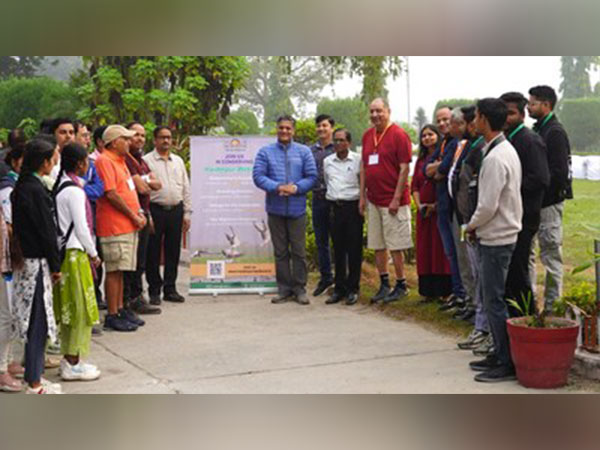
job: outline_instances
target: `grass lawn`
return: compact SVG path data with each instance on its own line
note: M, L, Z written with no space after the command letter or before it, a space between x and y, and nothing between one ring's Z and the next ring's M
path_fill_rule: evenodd
M600 230L600 181L574 180L573 186L574 192L574 199L566 202L564 217L564 235L563 252L565 267L565 275L564 279L566 289L575 282L584 280L589 281L594 281L595 277L593 268L575 275L571 275L571 269L587 261L592 259L594 238L600 239L600 231L595 232L586 227L595 227Z

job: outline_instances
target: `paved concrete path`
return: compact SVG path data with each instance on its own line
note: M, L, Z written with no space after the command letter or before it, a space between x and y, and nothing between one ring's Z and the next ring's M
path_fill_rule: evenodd
M268 297L246 296L189 296L184 304L163 304L163 314L155 316L145 316L147 324L135 333L106 332L93 340L90 361L98 364L103 373L99 381L62 383L65 393L447 393L518 393L531 392L512 382L489 385L476 383L466 364L474 358L470 353L457 350L453 339L439 335L413 323L391 319L366 306L324 305L324 297L313 299L310 307L295 304L271 305ZM58 380L56 371L48 371L47 378ZM187 272L183 270L180 279L186 279ZM181 292L187 291L182 283Z

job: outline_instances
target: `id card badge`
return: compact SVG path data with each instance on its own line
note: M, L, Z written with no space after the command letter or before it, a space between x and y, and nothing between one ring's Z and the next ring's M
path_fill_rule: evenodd
M374 154L369 155L368 165L377 165L379 161L379 154L376 153Z
M133 181L132 178L130 178L127 180L127 184L130 190L135 190L135 186Z

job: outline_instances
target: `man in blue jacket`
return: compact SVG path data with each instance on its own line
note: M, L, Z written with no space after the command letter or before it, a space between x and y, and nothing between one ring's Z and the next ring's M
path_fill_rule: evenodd
M266 210L268 214L268 224L273 244L276 263L276 278L278 286L278 295L272 299L272 303L279 304L295 299L301 305L310 304L306 292L307 273L305 231L306 227L306 195L317 182L317 171L314 158L309 148L293 141L296 120L286 115L277 119L277 142L261 148L256 157L253 169L253 180L255 185L266 192Z

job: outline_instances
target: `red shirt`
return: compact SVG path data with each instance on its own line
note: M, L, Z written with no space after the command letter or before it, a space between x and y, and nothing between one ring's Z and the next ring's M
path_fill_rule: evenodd
M365 171L365 181L368 200L373 204L380 207L388 207L392 200L395 192L400 172L400 163L410 164L412 155L412 144L406 132L396 124L391 124L383 136L377 136L378 142L377 148L375 148L375 127L365 131L362 142L362 159ZM400 206L410 205L410 194L407 180L401 195ZM378 153L378 164L369 164L370 155Z
M96 162L96 169L105 186L105 192L115 190L131 210L135 213L139 212L140 206L134 184L124 158L109 150L105 150L98 158ZM97 202L97 236L104 237L114 236L131 233L137 230L133 222L125 214L114 208L104 194Z

